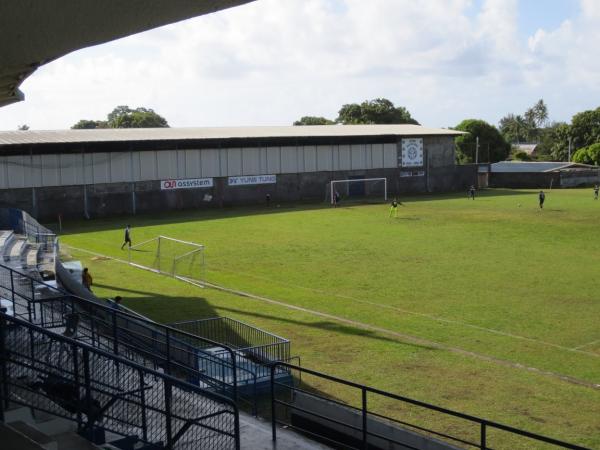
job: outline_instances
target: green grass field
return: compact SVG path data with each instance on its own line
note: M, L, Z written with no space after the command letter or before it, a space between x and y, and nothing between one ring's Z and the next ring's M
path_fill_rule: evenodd
M126 305L162 322L224 315L232 317L291 339L293 352L301 356L302 365L396 393L593 448L600 448L600 201L594 201L591 189L547 191L545 209L538 210L536 191L487 190L472 202L460 194L403 198L398 219L388 218L388 205L344 206L334 209L316 205L284 205L280 208L241 208L132 217L65 224L60 241L71 256L84 261L94 277L95 291L100 296L122 295ZM213 289L203 289L87 253L79 249L126 260L128 252L120 250L125 223L131 223L134 244L161 234L206 245L207 279L211 283L265 297L276 302L244 297ZM440 425L444 420L381 402L375 404L382 410L416 417L424 423ZM349 394L315 382L313 386L343 399ZM462 426L454 423L441 424L447 431ZM286 308L290 304L305 310ZM467 431L477 437L477 429Z

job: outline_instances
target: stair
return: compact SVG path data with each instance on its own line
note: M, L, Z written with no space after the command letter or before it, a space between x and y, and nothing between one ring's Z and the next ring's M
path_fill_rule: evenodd
M33 417L30 408L24 407L18 407L4 411L5 421L0 423L0 440L2 449L11 450L101 450L101 448L93 444L76 433L76 424L68 420L42 413L37 418Z

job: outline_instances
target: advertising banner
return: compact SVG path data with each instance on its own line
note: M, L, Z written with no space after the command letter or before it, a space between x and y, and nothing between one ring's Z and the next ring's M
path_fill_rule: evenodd
M231 186L252 185L261 184L272 184L276 183L276 175L256 175L252 176L244 176L228 177L228 185Z
M181 179L161 180L161 190L185 189L200 188L208 188L213 187L213 178L201 178L199 179Z

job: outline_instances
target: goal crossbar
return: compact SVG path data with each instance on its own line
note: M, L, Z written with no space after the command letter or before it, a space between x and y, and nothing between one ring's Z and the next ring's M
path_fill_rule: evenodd
M383 177L378 178L371 178L355 179L333 180L330 181L330 201L333 205L335 201L334 192L335 191L334 186L335 184L344 183L369 182L368 181L384 181L384 200L387 201L387 178Z
M200 286L204 283L205 269L205 258L204 253L205 245L160 235L132 246L129 249L129 264L135 267L166 275Z

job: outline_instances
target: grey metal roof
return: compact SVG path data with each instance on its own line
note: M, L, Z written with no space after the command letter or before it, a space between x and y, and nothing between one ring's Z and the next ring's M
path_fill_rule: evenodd
M491 164L491 172L504 173L515 173L548 172L575 167L588 167L593 168L593 166L589 166L582 164L567 162L532 162L510 161L504 161Z
M8 131L0 132L0 145L100 142L180 140L224 139L239 138L324 137L374 136L387 136L391 135L411 137L422 136L457 136L465 133L453 130L423 127L418 125L400 124L402 125L341 125L295 126L248 127L169 128L147 128L74 130L34 131Z

